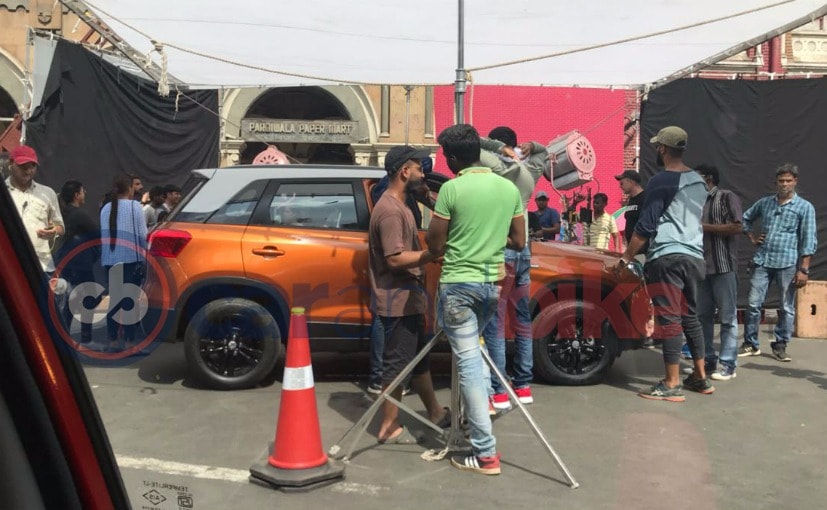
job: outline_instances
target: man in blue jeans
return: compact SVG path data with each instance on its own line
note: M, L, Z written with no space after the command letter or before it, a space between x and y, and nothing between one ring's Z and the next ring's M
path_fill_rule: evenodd
M505 276L503 251L505 247L520 251L526 244L525 219L520 193L513 183L494 174L490 168L480 166L480 136L471 125L459 124L445 129L438 138L449 168L458 176L441 187L426 239L428 248L435 257L444 256L439 288L438 323L448 338L457 364L460 388L465 404L465 414L469 424L472 455L451 460L452 465L458 469L489 475L499 474L501 469L488 408L487 390L489 383L484 377L480 335L496 310L500 294L499 283Z
M795 311L796 290L805 286L808 280L810 263L817 247L815 210L812 204L798 195L795 191L798 180L798 167L791 163L785 163L776 170L776 194L761 198L743 214L743 230L758 248L752 260L753 266L745 325L744 342L738 352L738 357L760 355L758 332L761 310L770 283L775 280L781 295L782 305L774 333L775 341L771 344L773 356L780 361L787 362L792 361L785 349L791 338ZM753 225L756 220L761 220L762 230L760 234L753 231Z
M511 383L522 404L533 404L533 398L529 384L533 376L533 343L529 308L530 264L531 257L530 246L527 242L523 250L517 251L505 248L505 261L506 277L503 282L501 296L497 312L486 327L483 334L486 347L494 363L501 374L506 374L506 355L505 324L508 311L513 310L515 318L511 322L515 330L515 351L513 373ZM494 173L503 177L514 183L520 192L525 211L539 179L550 166L547 149L537 142L528 142L518 145L516 132L507 126L499 126L490 131L488 138L481 139L481 164L492 169ZM509 409L511 405L508 394L497 377L491 374L491 398L492 412ZM526 233L529 228L526 221Z
M725 381L736 378L738 325L737 316L737 237L742 231L742 210L740 198L732 191L719 188L719 172L716 167L703 164L696 167L696 171L704 179L708 192L702 218L704 253L706 268L706 277L699 285L698 302L698 316L703 332L705 347L705 370L712 380ZM716 306L721 323L720 334L720 359L716 354L713 343ZM691 373L695 369L687 368L683 373Z

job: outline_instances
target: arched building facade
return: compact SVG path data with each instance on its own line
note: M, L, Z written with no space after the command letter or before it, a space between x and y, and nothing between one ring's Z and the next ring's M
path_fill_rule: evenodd
M287 87L263 89L231 89L223 92L221 110L222 124L221 153L222 165L248 163L270 143L297 161L304 163L328 163L370 165L382 165L388 148L401 143L422 146L435 146L433 130L433 91L431 87L347 86Z

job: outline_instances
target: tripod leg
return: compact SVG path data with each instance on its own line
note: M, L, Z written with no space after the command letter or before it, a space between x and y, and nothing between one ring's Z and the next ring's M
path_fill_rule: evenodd
M547 440L529 412L520 401L510 384L506 381L504 376L499 371L484 348L481 352L485 361L489 366L492 371L506 389L510 397L516 404L524 416L535 435L555 461L569 482L571 488L579 488L579 484L574 478L561 458Z
M454 411L451 418L451 427L446 446L447 451L460 450L465 436L462 426L462 419L464 412L462 405L461 390L460 392L458 370L455 356L452 353L452 358L451 365L452 369L451 374L451 407Z
M399 402L391 397L390 393L402 383L407 376L415 367L424 356L428 354L440 338L443 331L439 330L426 345L377 398L357 422L340 438L340 440L329 449L328 455L334 458L340 458L337 457L341 450L341 444L345 442L352 433L356 433L345 455L341 458L345 460L349 459L370 422L378 411L384 400L388 399L409 414L418 419L422 419L418 415L409 408L401 405Z

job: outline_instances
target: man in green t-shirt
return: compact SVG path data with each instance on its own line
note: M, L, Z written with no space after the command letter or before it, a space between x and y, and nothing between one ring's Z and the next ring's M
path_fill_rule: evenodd
M513 183L493 173L490 168L480 166L480 136L471 125L461 124L446 128L438 138L449 168L458 176L441 187L426 239L429 251L435 256L444 256L439 288L438 322L448 338L457 364L461 392L464 399L473 455L452 460L452 465L460 469L489 475L500 474L500 460L488 410L487 389L490 381L485 381L479 336L496 311L500 293L499 282L505 277L504 248L522 250L526 243L524 212L520 192Z

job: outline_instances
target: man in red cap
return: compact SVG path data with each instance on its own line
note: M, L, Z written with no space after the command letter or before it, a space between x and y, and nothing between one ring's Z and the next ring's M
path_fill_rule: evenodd
M45 272L50 273L55 269L51 253L51 247L55 238L63 234L64 230L64 224L60 211L56 194L52 189L44 185L36 183L33 179L38 165L38 159L34 149L28 146L22 145L13 149L10 154L11 172L6 184L33 244L36 253Z

